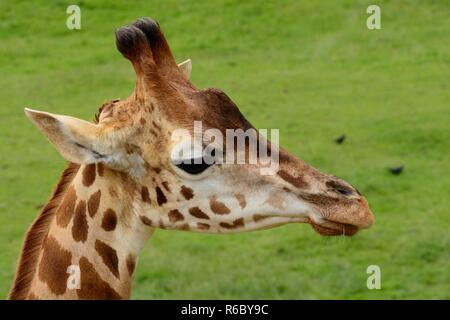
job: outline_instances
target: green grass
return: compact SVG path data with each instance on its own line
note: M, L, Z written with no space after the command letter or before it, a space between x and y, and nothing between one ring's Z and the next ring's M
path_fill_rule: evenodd
M382 9L382 30L372 31L366 28L366 7L374 1L233 1L79 1L82 12L82 31L68 31L65 26L66 7L78 1L41 1L1 1L0 6L0 181L0 297L7 297L25 231L47 199L65 164L61 158L23 115L24 106L90 119L104 100L130 95L135 77L129 63L115 50L113 30L142 16L152 16L159 20L179 61L189 57L194 61L193 80L199 87L219 87L230 95L253 124L262 128L280 128L281 144L310 164L351 181L367 196L378 221L374 227L351 238L321 238L308 225L290 225L270 230L229 236L219 236L158 230L143 250L136 275L133 298L262 298L289 299L334 298L379 299L450 298L450 92L449 88L450 68L450 7L448 1L376 1ZM380 265L382 273L382 290L367 290L366 285L366 267L372 264ZM389 175L385 167L406 164L405 172L398 176ZM349 139L342 145L333 144L333 139L343 132Z

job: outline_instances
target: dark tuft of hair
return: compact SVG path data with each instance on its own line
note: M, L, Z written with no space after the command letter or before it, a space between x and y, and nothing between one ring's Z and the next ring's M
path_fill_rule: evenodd
M116 46L119 51L125 57L130 60L132 60L137 57L140 53L146 41L146 37L144 33L138 28L132 25L133 26L127 26L119 28L115 33L116 37Z
M159 40L161 34L160 27L158 23L158 22L151 18L145 17L143 17L134 22L133 25L134 26L141 30L145 35L149 43Z

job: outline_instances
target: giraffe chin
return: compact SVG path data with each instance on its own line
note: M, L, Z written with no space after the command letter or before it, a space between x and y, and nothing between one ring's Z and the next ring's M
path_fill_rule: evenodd
M325 224L320 225L311 221L309 223L313 228L316 232L323 236L352 236L356 234L358 232L359 228L353 225L334 222L327 220Z

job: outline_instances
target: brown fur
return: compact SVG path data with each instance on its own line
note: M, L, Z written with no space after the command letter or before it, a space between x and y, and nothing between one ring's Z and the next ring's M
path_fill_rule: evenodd
M89 262L87 258L83 257L79 261L81 276L81 283L80 288L77 292L77 294L80 299L91 300L95 299L110 300L118 300L122 297L106 282L102 279L95 269L93 265Z
M189 209L189 213L193 216L199 219L210 219L208 215L206 214L201 210L197 207L194 207Z
M87 204L88 210L90 217L94 217L98 210L100 203L101 194L101 190L98 190L98 191L91 195L89 199Z
M181 188L180 192L186 200L189 200L193 198L194 194L193 190L190 188L183 185Z
M210 225L203 223L197 223L197 228L201 230L208 230L210 227Z
M237 219L231 224L223 222L219 224L222 227L228 229L233 229L241 227L245 226L244 225L244 219L242 218L238 218L240 219Z
M169 185L167 181L163 181L165 182L162 182L162 184L165 190L169 192L171 192L170 186Z
M39 267L38 276L49 288L54 294L61 295L65 293L67 286L67 281L69 274L66 272L71 262L72 255L70 251L64 250L54 237L51 236L46 238L43 245L43 252Z
M281 178L294 186L298 188L305 188L309 185L308 184L303 178L301 175L297 177L292 176L292 175L287 172L283 170L279 170L278 174Z
M59 207L56 212L56 223L60 226L64 228L65 227L69 224L74 212L75 207L77 198L75 189L73 187L69 187L67 191L64 196L60 206Z
M96 174L96 165L94 164L89 164L91 165L86 165L83 170L83 176L82 181L84 186L85 185L87 187L93 184L95 180Z
M217 214L223 215L224 214L229 214L230 212L230 210L224 203L217 201L215 196L214 196L210 198L210 207L213 212Z
M116 228L117 222L117 216L114 210L109 208L109 209L106 210L103 217L101 227L106 231L112 231Z
M171 210L168 214L169 220L172 222L176 222L184 220L184 217L178 210L174 209L176 210Z
M343 202L348 205L351 205L352 203L350 200L346 199L341 199L321 194L316 194L303 192L299 194L299 198L306 200L311 203L322 207L330 207L338 204L341 202Z
M72 235L74 240L78 242L85 242L87 239L89 226L88 225L86 215L86 202L84 201L79 201L79 202L75 210L75 215L73 220L72 231Z
M158 187L156 187L157 202L159 206L160 206L167 202L167 199L162 190Z
M258 222L264 219L269 218L269 216L259 215L261 214L256 214L252 216L254 217L253 218L254 222Z
M127 270L128 270L130 277L134 272L136 264L136 258L132 255L128 255L126 261Z
M95 249L102 259L103 262L114 275L115 277L119 278L118 261L117 251L105 243L99 240L96 240L95 245Z
M238 201L241 208L242 209L244 209L246 206L247 205L245 196L241 194L236 194L235 196Z
M97 171L98 175L102 177L104 174L104 165L102 163L98 163L97 166Z
M147 203L151 204L151 200L149 194L148 188L144 186L143 186L141 190L141 196L143 201Z
M140 216L141 221L146 225L148 226L152 226L153 225L152 220L148 218L145 216Z
M71 163L64 171L48 203L42 210L26 234L24 243L21 252L14 282L8 298L14 300L27 298L28 293L31 283L36 271L39 256L43 241L48 231L50 224L54 217L56 210L59 206L68 186L72 181L79 168L79 165Z

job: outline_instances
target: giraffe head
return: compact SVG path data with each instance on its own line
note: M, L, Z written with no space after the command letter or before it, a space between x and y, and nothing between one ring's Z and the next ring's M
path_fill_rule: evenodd
M261 174L262 163L226 163L215 161L205 161L204 144L200 142L200 153L194 148L180 160L178 151L180 146L197 141L194 122L201 121L201 135L207 131L223 135L229 129L247 131L253 128L229 97L218 89L199 90L189 81L190 61L177 65L159 25L151 19L142 19L129 26L120 28L116 33L116 46L124 57L131 61L136 74L136 85L133 93L126 100L114 100L103 105L100 109L96 124L71 117L26 109L26 114L56 147L63 157L69 161L80 164L102 163L108 168L121 175L129 193L133 210L145 226L217 233L236 232L267 228L293 222L310 223L316 231L323 235L353 235L361 228L368 228L373 224L374 218L364 197L350 184L338 178L321 172L285 151L272 146L263 136L256 134L256 139L278 157L279 162L274 174ZM223 155L227 146L225 142L214 138L213 151L208 155ZM261 157L261 149L254 150L245 142L246 160L252 156Z

